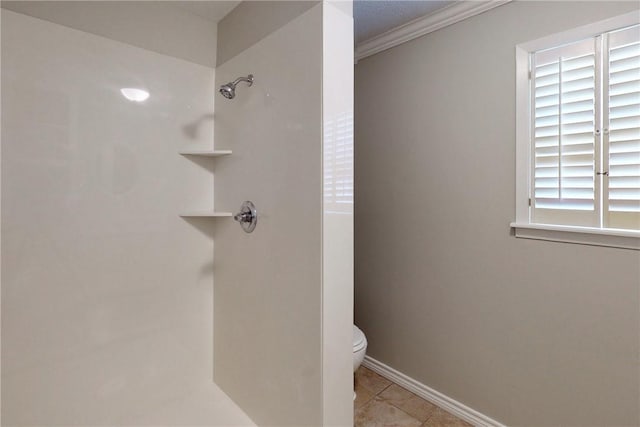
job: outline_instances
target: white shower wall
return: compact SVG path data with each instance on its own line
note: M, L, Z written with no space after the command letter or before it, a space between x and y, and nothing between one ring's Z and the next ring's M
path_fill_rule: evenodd
M239 83L234 100L216 99L215 143L217 148L233 150L233 154L216 162L215 203L219 210L237 210L244 199L254 201L258 212L258 224L253 234L245 234L234 221L221 221L216 224L214 270L215 277L214 366L215 381L260 425L286 426L351 425L353 420L352 332L353 304L353 25L350 2L320 2L216 68L216 81L221 84L252 72L256 81L251 88ZM250 22L260 17L261 8L249 2L241 12L251 15L237 22ZM230 27L227 33L220 32L219 40L233 39L236 32L252 31L242 26Z
M217 84L222 84L241 75L254 74L256 80L251 88L239 83L234 100L216 99L216 148L233 150L233 155L219 160L216 165L215 203L218 209L237 211L242 200L251 200L258 207L258 225L253 233L246 235L234 221L220 221L215 228L216 251L214 261L215 280L214 363L215 381L261 425L321 425L321 286L322 178L321 174L322 156L321 136L322 20L321 8L315 8L295 19L216 69Z
M7 425L85 425L180 424L247 425L252 423L212 382L213 287L212 242L214 223L208 219L183 220L179 211L213 207L213 162L186 158L177 154L182 149L209 148L213 145L214 69L198 65L11 12L2 11L2 422ZM141 104L128 101L119 93L124 86L148 89L150 98Z

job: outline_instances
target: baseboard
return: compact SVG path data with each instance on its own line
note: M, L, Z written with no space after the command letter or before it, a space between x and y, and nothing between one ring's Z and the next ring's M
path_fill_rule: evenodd
M476 426L487 427L505 427L503 424L427 386L392 368L387 365L366 355L362 365L366 367L428 401L454 415Z

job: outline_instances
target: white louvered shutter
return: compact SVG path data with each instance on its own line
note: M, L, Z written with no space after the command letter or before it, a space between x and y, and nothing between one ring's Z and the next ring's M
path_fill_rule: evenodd
M339 213L353 213L354 184L353 171L354 152L353 141L353 113L346 113L341 115L335 120L329 120L325 122L324 133L324 190L324 212Z
M531 202L532 222L539 223L587 226L599 226L599 186L595 174L599 152L595 131L597 116L597 81L596 38L592 38L575 43L538 52L532 55L532 151Z
M603 167L609 172L605 181L603 193L605 209L605 227L632 229L640 230L640 25L607 34L608 48L606 52L605 65L608 69L604 76L605 103L604 114L605 131L604 135L605 159Z

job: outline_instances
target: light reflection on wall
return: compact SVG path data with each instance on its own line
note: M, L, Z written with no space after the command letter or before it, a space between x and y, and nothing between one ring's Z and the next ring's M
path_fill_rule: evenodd
M353 138L353 112L349 111L341 114L334 119L325 120L324 127L324 213L334 213L353 214L354 185L353 172L354 159Z

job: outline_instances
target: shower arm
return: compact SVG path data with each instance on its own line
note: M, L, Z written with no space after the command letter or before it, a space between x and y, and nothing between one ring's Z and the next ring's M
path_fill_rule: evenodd
M244 82L248 83L248 86L252 86L253 82L253 76L254 75L250 74L246 77L240 77L233 81L231 85L235 87L239 82Z

